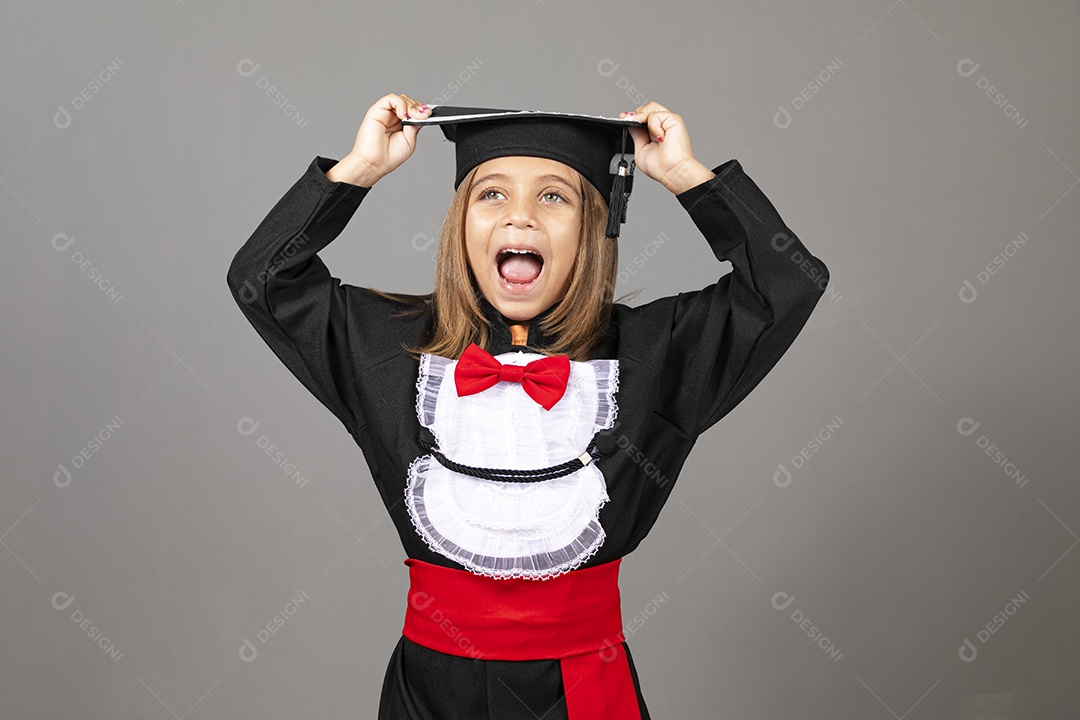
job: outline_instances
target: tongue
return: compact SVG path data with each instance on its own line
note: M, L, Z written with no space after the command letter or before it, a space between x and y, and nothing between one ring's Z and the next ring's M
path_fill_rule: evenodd
M505 279L516 283L529 283L537 278L541 270L541 263L535 256L526 254L512 254L500 264L500 272Z

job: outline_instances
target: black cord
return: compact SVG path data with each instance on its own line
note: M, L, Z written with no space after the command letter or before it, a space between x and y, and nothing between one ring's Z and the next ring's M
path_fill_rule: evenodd
M426 449L445 467L455 472L475 477L497 481L527 483L552 479L570 474L584 467L585 463L578 457L560 464L546 468L526 470L481 468L458 463L447 458L434 444L434 437L427 428L423 428L420 437L420 444ZM594 458L600 454L597 450L595 442L589 444L588 451Z

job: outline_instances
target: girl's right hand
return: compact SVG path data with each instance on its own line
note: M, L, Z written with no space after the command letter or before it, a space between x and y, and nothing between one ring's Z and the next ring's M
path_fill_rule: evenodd
M384 96L369 108L358 131L354 147L340 163L354 169L356 184L369 187L402 164L409 158L415 149L416 139L421 127L414 125L404 126L400 121L406 117L425 117L432 111L422 103L402 94L391 93Z

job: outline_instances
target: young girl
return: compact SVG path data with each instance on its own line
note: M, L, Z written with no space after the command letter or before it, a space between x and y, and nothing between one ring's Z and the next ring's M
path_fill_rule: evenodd
M617 579L620 559L635 549L653 526L696 439L745 398L793 343L828 283L828 268L807 250L735 159L710 170L694 158L683 118L653 101L615 118L426 106L405 95L388 94L368 109L351 152L339 162L317 156L236 254L228 273L229 286L248 320L293 374L342 422L361 449L404 547L410 580L404 627L385 674L379 720L649 718L622 625ZM441 232L433 294L409 297L346 284L331 275L317 254L340 234L372 187L412 155L421 125L436 123L456 145L456 191ZM711 285L633 307L612 301L618 266L617 240L635 167L673 193L720 260L733 267Z

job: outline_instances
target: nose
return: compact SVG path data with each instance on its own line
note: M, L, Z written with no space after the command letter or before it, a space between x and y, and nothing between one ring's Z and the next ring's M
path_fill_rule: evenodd
M504 226L535 229L537 225L537 218L535 205L527 195L516 193L515 198L510 200L505 206Z

